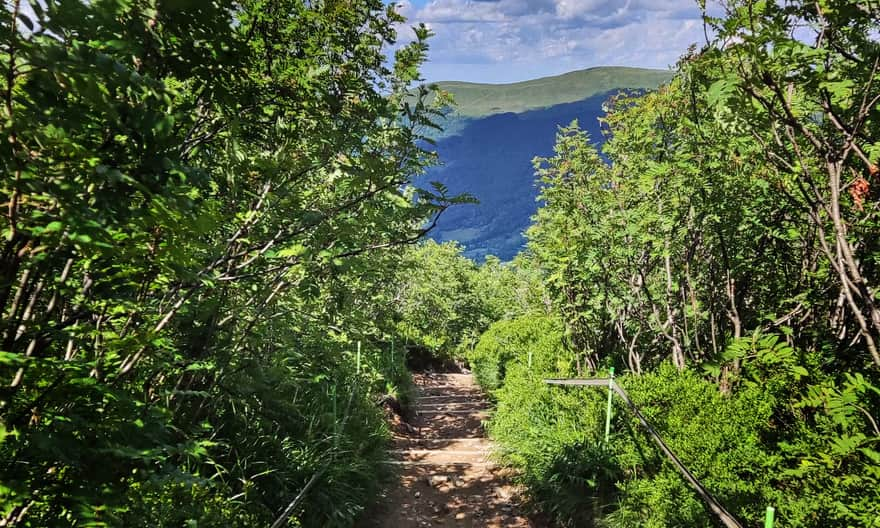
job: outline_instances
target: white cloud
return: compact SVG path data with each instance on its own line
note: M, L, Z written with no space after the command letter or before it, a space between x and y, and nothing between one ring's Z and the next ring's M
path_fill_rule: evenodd
M675 63L691 43L703 41L703 28L696 0L431 0L422 5L415 5L408 0L401 4L400 10L408 19L408 24L427 23L437 35L430 42L430 61L423 69L428 80L458 79L493 82L506 82L601 65L618 65L665 68Z
M615 18L626 15L630 5L629 1L576 0L575 0L555 0L555 11L557 15L563 19L579 19L599 21L605 19Z

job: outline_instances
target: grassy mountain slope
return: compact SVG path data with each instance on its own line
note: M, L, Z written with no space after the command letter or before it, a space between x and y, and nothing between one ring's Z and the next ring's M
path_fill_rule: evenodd
M457 240L465 247L467 256L479 260L490 254L507 261L517 254L524 244L523 234L537 208L537 195L532 160L536 156L549 156L552 152L558 125L567 125L575 118L597 143L603 139L596 117L602 114L602 104L613 92L606 92L584 100L526 112L497 114L478 119L468 119L457 133L440 139L436 147L443 165L430 170L421 183L440 180L454 193L466 192L475 196L481 203L454 207L445 212L432 236L439 241Z
M493 114L512 112L517 113L580 101L599 94L619 89L651 89L671 79L671 71L623 67L597 67L572 72L561 75L508 84L486 84L452 81L444 81L436 83L440 88L453 94L456 102L456 113L463 117L481 117Z
M623 89L652 89L671 78L671 71L602 67L519 83L498 85L452 82L440 83L440 87L454 94L458 111L447 120L444 132L437 135L436 149L444 165L431 169L420 182L441 181L453 192L467 192L479 199L479 204L454 207L445 213L432 236L438 240L457 240L465 246L467 256L480 260L490 253L508 261L523 247L523 234L537 208L537 192L531 160L536 156L551 155L557 128L576 119L597 144L603 141L598 120L603 114L602 105L609 97Z

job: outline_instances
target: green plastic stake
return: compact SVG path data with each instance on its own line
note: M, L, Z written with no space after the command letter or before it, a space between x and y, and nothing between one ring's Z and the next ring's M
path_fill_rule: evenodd
M614 367L610 367L609 373L610 371L609 386L606 415L605 432L605 444L608 445L610 435L610 431L612 411L612 397L613 393L614 373Z
M766 510L765 523L765 528L773 528L774 524L775 512L775 508L772 506L768 506Z
M358 374L360 374L361 368L361 341L358 341L357 344L356 368L357 375Z
M333 416L334 444L334 448L338 443L339 432L338 429L337 402L337 387L335 383L331 385L332 402Z
M531 349L528 353L528 367L530 371L532 367L532 352Z

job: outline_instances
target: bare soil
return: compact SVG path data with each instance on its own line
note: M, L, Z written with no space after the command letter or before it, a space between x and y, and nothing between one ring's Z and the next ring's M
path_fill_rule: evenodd
M509 481L509 473L492 462L490 455L492 447L483 430L483 422L488 416L489 406L469 374L415 374L419 393L415 407L416 415L410 424L398 423L395 428L392 464L399 469L399 481L386 495L372 514L360 524L361 528L469 527L544 528L546 524L527 518L517 505L518 491Z

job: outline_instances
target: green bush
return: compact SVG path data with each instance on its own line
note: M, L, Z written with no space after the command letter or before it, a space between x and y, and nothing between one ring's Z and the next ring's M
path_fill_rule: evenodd
M561 375L571 372L569 357L562 348L563 327L558 320L548 316L533 316L527 315L510 320L503 320L492 324L482 336L474 349L468 353L467 357L478 383L486 389L493 390L499 388L504 381L509 364L515 362L528 365L530 354L533 372L557 372Z
M462 255L463 248L456 243L437 243L431 240L407 250L404 254L396 282L396 301L401 318L398 329L415 350L422 349L428 353L426 359L451 360L457 356L463 343L480 334L488 323L484 299L475 291L474 284L477 268L473 262Z
M770 432L776 400L756 385L744 388L729 396L724 396L713 382L707 381L691 370L679 371L670 364L663 364L654 372L641 376L624 376L619 382L669 446L699 480L729 511L748 524L757 524L766 506L771 503L768 467L774 460L762 441ZM610 518L615 526L694 526L711 524L711 515L672 465L629 413L619 407L611 443L620 465L627 469L626 476L620 483L621 497L617 512Z
M221 484L184 482L172 480L166 482L158 481L134 484L130 491L131 501L126 511L120 515L117 521L119 525L134 528L248 528L260 522L258 517L247 513L243 502L234 496L229 489Z
M604 508L614 495L619 469L611 454L601 444L605 393L552 387L544 383L543 377L570 377L575 373L571 357L562 347L562 325L557 319L544 316L523 316L493 324L483 336L468 358L480 385L493 392L498 401L498 409L489 425L490 433L500 446L499 457L503 462L518 469L518 481L528 489L534 507L545 512L566 526L588 525L601 516Z
M517 469L517 480L527 488L534 508L547 513L564 526L592 526L593 521L601 515L616 493L615 483L620 476L620 470L614 456L601 446L605 395L602 391L552 387L543 382L540 371L530 370L524 363L510 363L502 388L496 391L498 408L489 425L489 431L500 447L499 458L505 463Z
M620 404L615 405L610 446L603 445L607 390L588 387L556 387L543 384L541 373L530 373L520 365L509 367L503 388L495 392L500 403L489 430L500 445L503 461L517 468L537 507L569 526L590 526L599 519L614 526L700 526L712 523L704 506L631 415ZM715 385L688 371L680 372L666 364L656 372L639 377L627 376L619 379L648 418L683 461L717 498L747 521L755 522L769 500L766 466L772 459L760 444L774 407L757 389L746 389L729 398L720 394Z
M733 353L741 348L743 364L731 393L722 393L716 383L691 370L680 371L667 362L643 376L624 375L617 380L670 447L703 485L736 517L748 526L759 525L767 505L776 506L779 521L790 527L871 526L880 500L880 458L869 410L880 406L880 390L860 374L831 379L801 366L813 364L809 356L793 361L795 351L777 338L768 337L731 345ZM494 325L478 346L482 382L491 388L503 381L494 392L499 406L488 427L499 446L499 459L516 470L536 509L546 512L563 526L662 527L711 526L714 517L616 396L610 446L603 445L607 390L588 387L560 387L544 384L543 377L570 376L570 367L561 369L563 353L535 345L531 370L519 353L509 354L497 344L518 335L529 325L522 321Z

